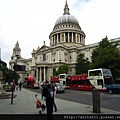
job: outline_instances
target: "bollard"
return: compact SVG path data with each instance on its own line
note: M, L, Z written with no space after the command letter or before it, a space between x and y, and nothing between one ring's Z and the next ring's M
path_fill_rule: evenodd
M96 113L100 113L101 112L100 107L100 91L98 89L94 88L93 87L92 91L93 105L93 112Z

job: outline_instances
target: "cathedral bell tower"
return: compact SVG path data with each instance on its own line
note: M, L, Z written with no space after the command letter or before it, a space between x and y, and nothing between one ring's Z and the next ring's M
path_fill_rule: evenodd
M16 42L14 49L13 47L13 53L11 57L11 58L13 61L17 59L21 58L21 49L20 49L18 41L17 40L17 44Z

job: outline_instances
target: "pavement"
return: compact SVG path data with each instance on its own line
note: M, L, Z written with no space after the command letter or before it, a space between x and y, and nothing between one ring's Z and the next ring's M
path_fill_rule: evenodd
M0 97L0 117L4 115L23 115L21 114L30 115L34 115L38 114L39 115L40 108L36 108L36 99L35 95L38 94L38 99L42 102L40 103L45 104L45 101L43 100L41 100L41 94L39 93L34 92L29 90L29 89L24 88L23 87L21 91L18 90L14 92L14 95L17 97L14 97L13 104L11 104L11 97ZM65 114L72 115L90 115L104 115L109 114L109 115L113 114L120 115L120 111L115 111L107 109L101 108L99 113L93 113L93 106L78 103L64 100L56 98L56 102L58 109L58 111L57 112L53 112L53 115L61 115ZM46 109L43 113L43 115L46 115ZM11 92L8 92L9 96L11 95Z

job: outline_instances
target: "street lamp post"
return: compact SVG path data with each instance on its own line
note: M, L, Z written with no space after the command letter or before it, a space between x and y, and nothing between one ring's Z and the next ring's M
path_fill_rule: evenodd
M13 69L14 67L13 77L13 81L11 89L12 90L11 103L12 105L13 103L14 91L15 88L14 87L15 78L16 66L14 62L14 66Z
M13 100L14 92L14 84L13 84L11 89L12 91L11 102L11 104L13 104Z
M17 64L17 58L15 63L14 61L14 63L13 70L14 68L13 77L13 83L11 89L12 93L11 100L11 104L13 104L13 100L15 87L14 85L15 81L15 75ZM17 57L17 56L16 55L16 57Z

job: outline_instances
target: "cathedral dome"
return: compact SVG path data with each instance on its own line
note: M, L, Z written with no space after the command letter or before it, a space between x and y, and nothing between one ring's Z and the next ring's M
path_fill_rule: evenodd
M64 15L58 18L55 24L55 26L60 25L58 24L69 23L73 23L77 25L79 25L78 21L77 20L74 16L67 14Z
M50 45L53 46L57 44L61 44L61 43L65 45L66 46L80 46L78 47L86 45L85 44L85 34L83 30L81 28L78 21L74 16L70 15L69 10L69 8L67 4L67 0L66 1L66 3L64 7L64 11L63 15L58 18L55 23L53 30L50 34L49 37L50 41Z
M77 20L74 16L70 15L69 10L67 3L67 1L64 9L64 12L62 16L58 18L55 24L55 28L57 25L69 23L74 24L78 26L79 26L79 22Z

